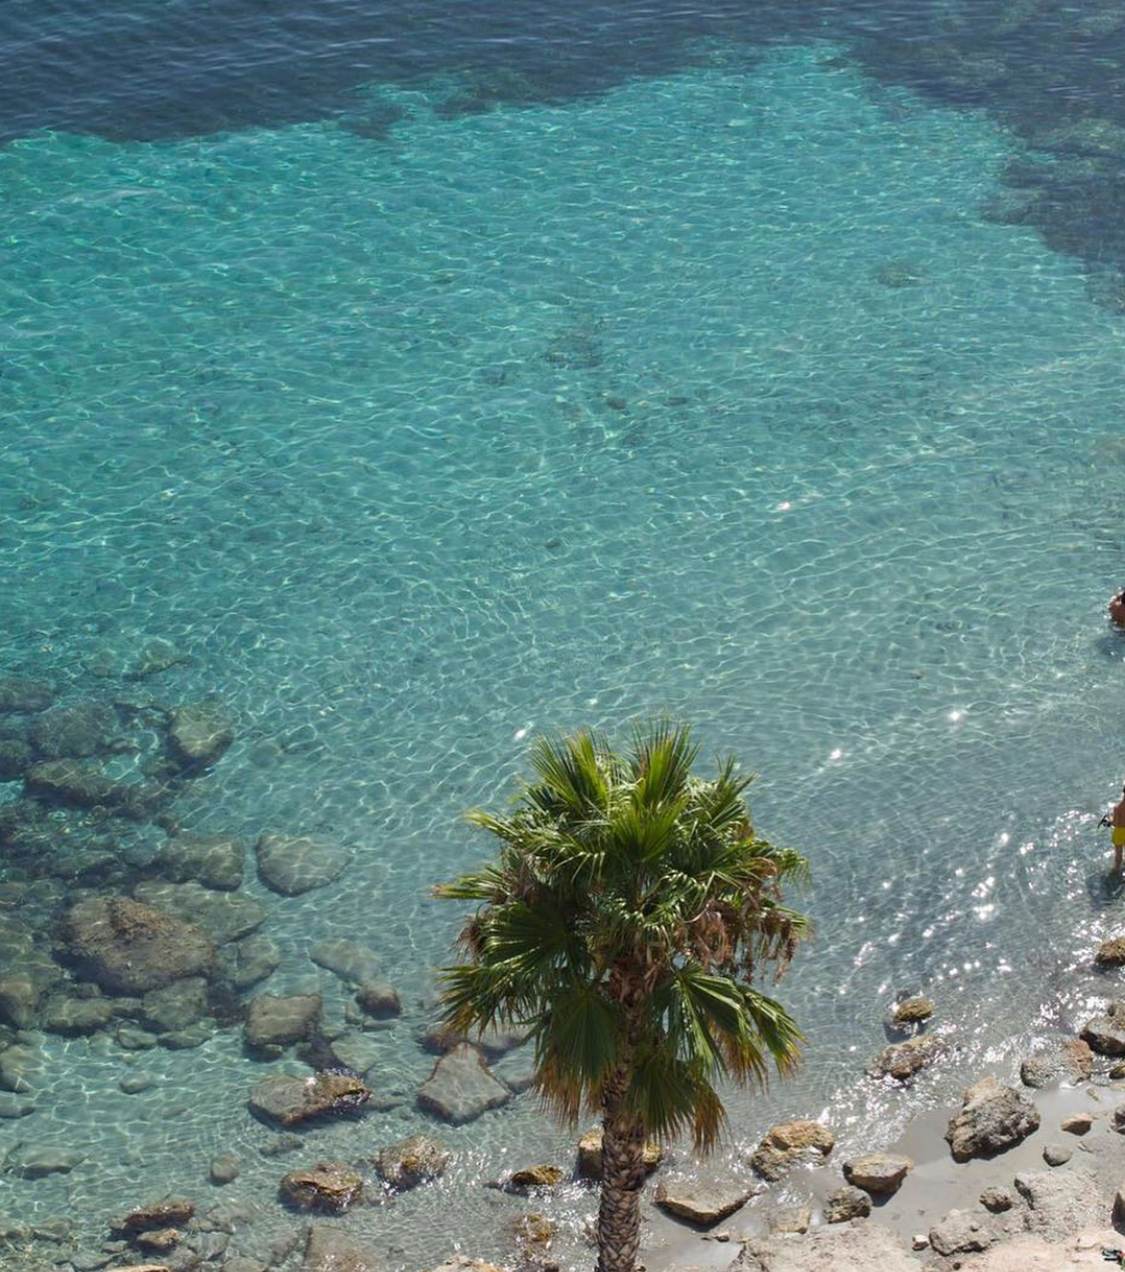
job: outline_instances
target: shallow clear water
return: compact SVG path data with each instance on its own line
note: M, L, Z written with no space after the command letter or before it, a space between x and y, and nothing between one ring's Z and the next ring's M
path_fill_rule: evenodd
M311 943L348 935L375 947L408 1004L403 1019L381 1035L376 1088L405 1098L397 1110L310 1132L308 1158L358 1155L427 1122L410 1101L433 1061L414 1043L458 917L427 891L489 850L457 821L464 808L505 798L534 730L620 725L655 708L696 720L708 749L733 750L759 773L752 804L760 828L809 852L818 935L782 988L810 1038L803 1074L765 1096L732 1095L731 1157L778 1114L829 1114L848 1142L870 1139L989 1064L1010 1069L1018 1040L1068 1019L1103 985L1080 970L1122 903L1103 882L1107 843L1094 824L1119 782L1121 649L1104 631L1103 603L1119 583L1123 316L1093 298L1087 266L1049 250L1036 230L987 215L1024 143L984 113L935 104L868 78L828 40L750 51L716 39L691 46L690 66L626 80L599 94L449 114L450 76L368 87L355 116L402 115L386 139L330 118L149 142L34 129L0 150L0 408L3 420L0 670L53 675L75 699L137 692L116 677L151 637L173 640L192 660L144 683L144 695L171 704L218 692L238 718L237 744L175 804L183 825L199 831L325 833L355 848L355 864L338 884L286 901L250 881L286 958L264 990L314 986L342 1003L341 985L306 959ZM125 1062L115 1046L51 1039L35 1116L0 1126L0 1150L22 1137L90 1153L83 1168L38 1183L0 1176L0 1214L18 1221L79 1213L93 1233L137 1186L208 1195L206 1162L222 1146L242 1150L245 1172L230 1194L262 1207L258 1232L293 1223L273 1203L275 1179L295 1162L256 1155L269 1134L245 1115L245 1093L264 1068L241 1056L236 1031L196 1051L142 1055L157 1084L138 1096L116 1090ZM507 1166L569 1154L569 1142L525 1097L446 1137L463 1151L445 1184L349 1219L394 1266L427 1267L451 1250L501 1254L503 1219L520 1205L479 1187ZM908 1096L860 1082L894 990L925 986L962 1053ZM577 1233L591 1199L575 1187L547 1205Z

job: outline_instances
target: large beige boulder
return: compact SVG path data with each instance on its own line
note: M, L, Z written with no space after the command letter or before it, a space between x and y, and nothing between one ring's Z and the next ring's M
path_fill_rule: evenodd
M995 1077L987 1076L964 1090L962 1109L951 1119L945 1136L955 1160L966 1161L974 1157L990 1156L1011 1148L1036 1130L1040 1123L1040 1115L1034 1104L1014 1088L1003 1086Z
M822 1123L809 1119L796 1119L776 1124L769 1128L751 1158L751 1164L757 1173L767 1180L774 1181L781 1179L794 1164L802 1160L820 1161L832 1152L835 1142L833 1131Z

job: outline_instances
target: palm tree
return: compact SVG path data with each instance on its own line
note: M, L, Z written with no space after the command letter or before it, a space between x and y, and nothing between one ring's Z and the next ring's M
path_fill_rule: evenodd
M497 860L434 891L440 897L479 903L459 937L466 959L442 972L446 1022L465 1033L498 1024L530 1024L535 1047L535 1085L549 1107L572 1125L584 1109L601 1115L603 1168L597 1232L599 1272L635 1272L645 1141L690 1131L698 1151L713 1147L726 1119L716 1081L763 1084L773 1066L783 1075L796 1065L801 1034L786 1009L751 984L765 964L780 974L809 928L807 919L783 904L782 884L807 878L807 861L795 851L775 847L754 833L744 795L750 780L727 758L710 780L691 775L698 752L689 728L659 721L637 726L626 754L616 754L601 737L585 730L569 738L536 740L530 757L534 774L507 817L474 810L468 819L500 840Z

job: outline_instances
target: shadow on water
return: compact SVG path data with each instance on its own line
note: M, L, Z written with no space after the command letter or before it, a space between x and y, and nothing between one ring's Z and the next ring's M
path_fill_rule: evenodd
M1125 878L1103 864L1099 864L1097 867L1088 871L1085 880L1086 889L1092 906L1097 910L1120 902L1125 896Z
M155 141L331 118L376 143L390 139L398 112L359 93L373 85L448 85L437 104L438 115L452 119L514 104L557 103L606 91L632 77L669 74L698 62L708 42L723 41L752 49L787 40L831 40L849 52L834 65L856 64L876 82L905 87L942 104L986 110L1032 148L1003 175L1007 190L982 210L992 220L1035 227L1053 249L1083 259L1098 303L1125 312L1125 97L1116 90L1125 72L1125 12L1115 0L1093 0L1079 7L1056 0L848 0L715 0L698 8L661 0L642 6L591 0L562 5L535 0L514 5L505 0L284 0L270 6L251 0L153 1L12 0L0 9L0 143L41 129L94 134L113 141Z

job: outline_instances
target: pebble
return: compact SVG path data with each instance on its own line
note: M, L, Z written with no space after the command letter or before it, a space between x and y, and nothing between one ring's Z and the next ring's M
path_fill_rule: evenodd
M145 1091L154 1085L154 1080L150 1075L139 1073L132 1073L120 1079L118 1085L120 1090L126 1094L135 1094Z
M1060 1144L1051 1143L1046 1145L1043 1150L1043 1158L1048 1165L1054 1167L1064 1165L1072 1158L1072 1150Z
M1085 1135L1092 1128L1093 1118L1089 1113L1077 1113L1064 1119L1061 1124L1061 1129L1065 1132L1078 1136Z
M227 1184L238 1178L240 1171L240 1164L238 1158L232 1154L222 1154L212 1159L209 1170L211 1182L219 1186Z

